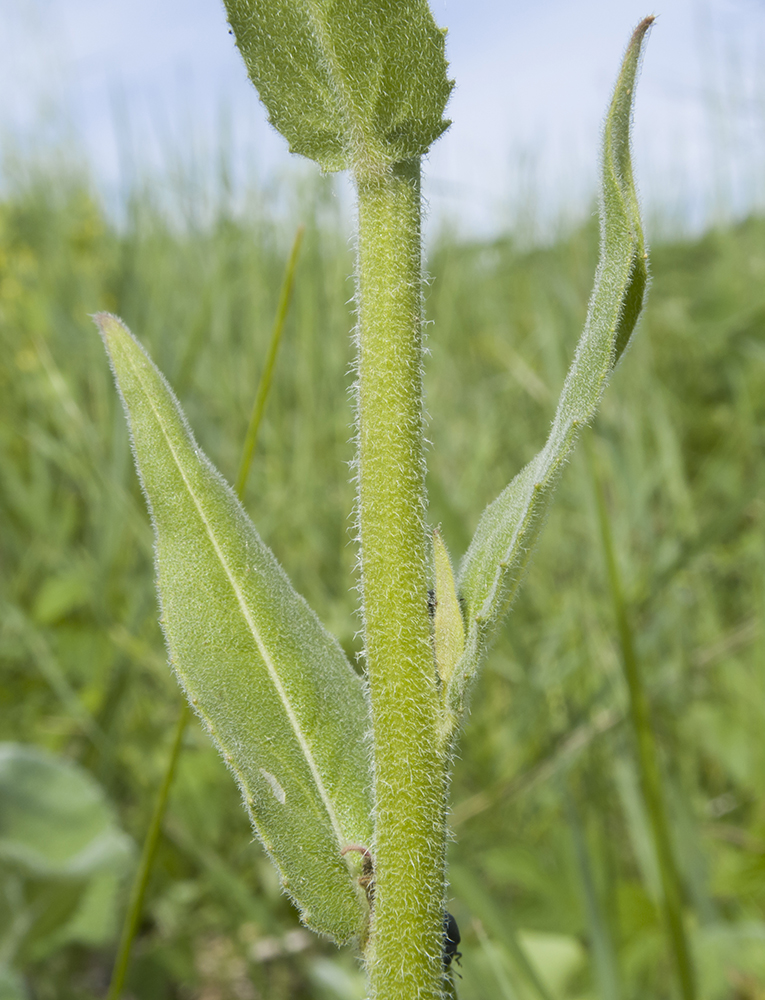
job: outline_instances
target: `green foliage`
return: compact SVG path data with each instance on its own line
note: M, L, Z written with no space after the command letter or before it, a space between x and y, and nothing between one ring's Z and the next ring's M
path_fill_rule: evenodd
M325 171L355 168L378 171L385 166L422 155L450 124L442 116L451 90L444 53L444 32L436 27L426 0L353 0L341 3L327 0L226 0L227 14L249 74L267 108L271 122L288 140L291 150L316 160Z
M21 975L7 968L0 966L0 1000L28 1000L29 995L25 984Z
M426 4L288 4L239 0L232 22L240 49L274 123L293 144L326 166L351 166L358 192L357 325L358 512L361 602L370 703L374 813L374 917L364 955L372 996L387 1000L443 1000L443 920L445 887L445 819L450 741L463 710L464 696L488 637L516 589L557 478L579 427L593 418L609 372L625 348L641 310L647 280L646 259L630 163L630 122L640 48L653 17L638 25L625 57L605 127L603 162L603 249L588 319L546 448L486 512L459 574L468 620L467 650L456 663L454 653L463 643L461 612L450 582L452 628L446 642L444 610L432 627L426 615L426 556L422 368L420 157L442 128L441 116L449 91L441 39ZM306 840L294 856L317 859L320 853ZM443 584L451 575L447 556L438 569ZM198 644L207 620L197 613ZM445 708L439 704L438 686L445 690ZM290 621L276 606L280 626ZM165 581L160 571L159 588L164 602ZM181 562L178 547L167 560ZM137 457L139 469L153 452ZM218 716L225 718L225 696Z
M362 935L368 906L351 866L356 859L341 853L347 843L371 843L371 794L364 741L368 725L368 709L362 683L340 648L292 586L270 550L266 547L232 491L199 448L171 389L138 343L116 317L100 313L95 317L110 357L130 426L136 462L152 513L162 617L171 663L185 692L236 777L255 828L306 924L342 943Z
M755 769L762 766L762 705L750 715L743 701L762 685L762 634L753 622L762 607L763 535L763 470L749 426L763 426L763 366L751 364L765 343L759 282L765 233L761 220L654 249L656 274L643 328L603 405L592 444L604 468L605 492L668 787L669 807L701 996L727 996L719 978L726 975L756 996L763 978L743 943L725 959L712 943L725 926L751 940L746 921L765 917L760 846L732 831L763 829ZM479 916L515 988L527 990L507 923L562 933L594 945L598 925L592 924L570 824L553 777L571 771L597 894L613 935L623 996L669 996L672 976L654 903L657 865L624 724L627 698L620 675L611 597L601 554L590 471L583 455L574 455L561 483L561 504L555 508L508 626L499 636L472 702L469 732L455 778L453 821L458 835L450 866L454 912L462 925ZM573 345L596 248L595 234L586 230L551 249L520 253L507 241L469 247L444 246L431 265L438 277L430 301L431 314L451 345L458 340L470 315L475 338L456 363L435 349L428 391L435 428L430 490L436 516L455 537L465 536L480 496L492 488L480 470L529 459L523 441L544 434L567 352ZM460 992L471 1000L498 988L477 936L468 932L465 953L475 976ZM488 270L498 298L469 310L465 303ZM564 996L579 995L592 980L580 973L566 985ZM473 398L460 392L465 380L482 388ZM732 757L749 762L734 778ZM516 416L511 424L498 416L508 405ZM502 314L508 301L517 307L509 323ZM746 733L736 740L734 717ZM558 610L551 620L543 611L551 604Z
M4 611L0 633L0 708L4 734L79 761L99 780L135 840L145 832L178 710L152 594L151 537L112 383L87 314L104 303L135 327L170 378L206 452L233 481L295 222L309 223L290 315L246 500L263 537L351 657L357 652L348 515L354 492L342 465L353 457L348 430L350 254L327 182L294 192L288 223L268 215L275 196L251 192L246 217L198 188L167 189L170 207L160 210L156 194L135 190L124 226L115 229L84 183L68 183L56 164L48 175L15 190L0 203L0 580ZM762 429L765 425L765 223L756 218L652 247L653 286L639 335L606 394L592 433L669 790L672 834L682 842L681 874L703 998L758 997L765 981L761 945L765 911L763 776L765 515ZM651 843L624 732L625 700L587 462L577 451L567 467L524 588L486 660L452 782L449 906L462 930L460 1000L500 996L499 975L519 998L540 998L533 976L558 1000L594 996L595 935L558 776L566 768L598 900L611 930L623 998L669 1000L672 981L653 898ZM467 546L482 508L543 444L585 315L598 249L597 231L586 225L541 248L528 248L517 233L470 243L442 234L430 245L427 314L432 320L427 371L430 519L442 525L454 555ZM188 729L128 988L137 997L258 995L274 1000L351 1000L365 995L354 959L304 931L251 831L236 788L197 723ZM104 997L112 956L99 947L71 943L24 968L36 998L59 1000ZM92 741L82 722L94 718L105 739ZM54 586L70 600L42 601Z
M641 310L647 281L646 256L629 155L631 113L642 43L653 19L648 17L636 30L628 49L605 123L601 198L601 254L585 327L559 400L547 444L485 511L459 570L459 592L466 602L467 648L448 691L448 704L457 719L461 715L465 693L489 642L516 595L562 471L582 427L593 420L610 374L626 347Z
M109 942L116 928L119 885L132 859L132 844L116 823L113 807L90 774L73 763L55 757L31 745L0 743L0 939L0 968L15 965L22 967L33 959L44 957L75 940L94 946ZM12 990L12 973L6 968L7 989Z

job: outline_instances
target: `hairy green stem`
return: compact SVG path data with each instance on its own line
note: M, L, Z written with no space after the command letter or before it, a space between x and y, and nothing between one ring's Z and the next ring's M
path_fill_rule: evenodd
M443 949L446 764L437 749L437 689L427 604L428 577L423 452L420 162L417 158L371 174L356 173L358 196L358 503L365 646L372 707L374 748L375 832L375 898L367 962L373 996L378 1000L440 1000L444 988Z
M649 705L634 645L632 628L624 595L603 488L593 450L587 441L587 448L595 491L599 525L622 654L622 664L628 689L630 719L635 741L641 789L648 815L657 858L662 890L663 915L672 951L681 993L683 1000L695 1000L696 992L694 971L683 918L682 885L673 850L663 791L657 746L651 722Z

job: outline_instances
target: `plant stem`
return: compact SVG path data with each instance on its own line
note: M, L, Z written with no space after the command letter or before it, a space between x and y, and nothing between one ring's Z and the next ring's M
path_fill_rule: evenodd
M418 158L372 174L356 173L359 203L358 274L358 504L366 657L371 697L374 742L375 834L375 900L372 931L367 957L373 997L377 1000L435 1000L442 997L446 765L436 747L438 709L434 659L427 606L427 555L423 452L420 162Z
M600 530L621 648L623 668L629 695L630 718L634 735L641 788L650 821L662 887L663 914L673 954L682 1000L694 1000L696 993L694 972L682 914L682 885L674 855L664 797L656 742L651 723L649 706L634 646L633 635L614 546L604 492L592 446L587 440L587 449L595 491Z
M141 916L147 887L157 847L170 790L172 785L186 727L190 712L187 703L184 698L176 726L168 764L157 798L144 842L136 876L131 887L130 897L108 993L107 1000L118 1000L122 992L133 943Z
M282 284L268 352L258 387L243 448L235 485L235 491L240 499L243 499L247 479L257 441L258 434L272 380L277 355L289 307L297 261L305 229L301 224L297 230L285 271Z

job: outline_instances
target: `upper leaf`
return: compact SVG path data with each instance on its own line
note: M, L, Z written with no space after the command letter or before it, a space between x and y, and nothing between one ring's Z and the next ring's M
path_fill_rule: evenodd
M348 168L376 168L423 154L449 124L442 117L451 89L444 52L444 33L436 26L426 0L225 0L228 17L249 74L267 109L271 123L286 137L292 151L316 160L326 171Z
M184 690L237 778L256 830L308 925L342 943L363 932L368 909L352 869L357 860L340 852L349 843L370 843L372 811L367 747L368 709L363 685L337 643L294 589L271 551L264 544L235 495L196 444L179 405L167 383L129 331L113 316L97 316L128 416L136 462L152 514L156 537L156 560L164 628L173 667Z
M646 254L630 160L630 127L635 85L642 44L653 19L648 17L636 28L625 55L605 124L602 163L601 218L601 254L585 327L563 387L550 434L544 447L485 511L460 568L458 589L467 606L467 648L451 682L450 703L453 711L459 712L466 688L489 641L516 594L562 469L573 447L580 428L592 420L612 370L626 348L643 305L648 278Z

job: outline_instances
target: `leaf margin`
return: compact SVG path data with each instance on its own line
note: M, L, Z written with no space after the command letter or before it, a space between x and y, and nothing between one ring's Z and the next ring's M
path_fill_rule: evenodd
M350 679L365 708L364 739L357 741L356 752L362 767L369 764L365 733L368 726L368 699L364 683L353 670L337 641L323 626L304 598L295 591L282 567L260 537L232 489L198 445L184 413L167 380L153 362L145 349L119 318L108 313L97 313L93 318L103 339L130 430L131 446L142 489L148 505L155 536L155 564L162 617L161 622L172 668L186 696L238 783L254 829L278 871L285 889L298 907L307 926L342 943L363 937L368 916L366 896L356 882L356 859L341 852L346 843L372 837L371 822L362 833L357 828L345 835L317 763L299 734L300 725L286 708L289 700L274 683L298 741L305 752L309 769L315 779L335 837L336 851L324 858L325 866L342 878L345 890L349 890L357 905L354 920L348 919L348 914L334 926L324 916L317 920L315 903L311 906L298 886L311 881L295 870L294 858L286 860L283 848L279 848L255 811L252 784L235 750L224 744L218 719L213 719L177 660L177 640L168 621L167 595L162 593L161 518L147 479L145 454L142 459L136 427L135 406L129 402L124 358L121 364L117 357L121 349L137 367L134 373L140 382L139 368L153 382L173 416L176 432L183 436L202 472L214 480L226 503L241 519L240 528L245 527L257 541L261 552L270 562L269 570L278 576L283 587L289 588L293 601L302 608L342 661ZM278 780L261 766L260 772L276 798L282 802L277 790ZM160 415L148 389L144 394L160 426ZM371 819L371 780L370 776L366 783L369 793L368 814ZM235 594L245 618L242 595ZM174 455L179 473L183 476L180 460ZM252 623L253 640L258 628ZM188 493L196 503L191 486ZM346 905L351 896L346 892Z
M531 558L560 475L581 429L592 421L610 376L629 344L645 300L649 282L646 251L631 163L631 128L635 86L646 36L655 19L652 15L642 20L633 32L625 54L605 122L601 162L602 178L600 203L601 251L584 328L560 395L553 423L544 447L484 511L458 572L458 590L466 606L466 650L454 673L447 694L446 704L456 720L463 715L467 690L499 624L515 598ZM577 411L574 398L589 374L584 370L600 353L600 362L591 381L592 391ZM597 326L605 326L609 338L598 343ZM572 412L566 414L567 404L573 401ZM616 297L609 285L621 290Z

